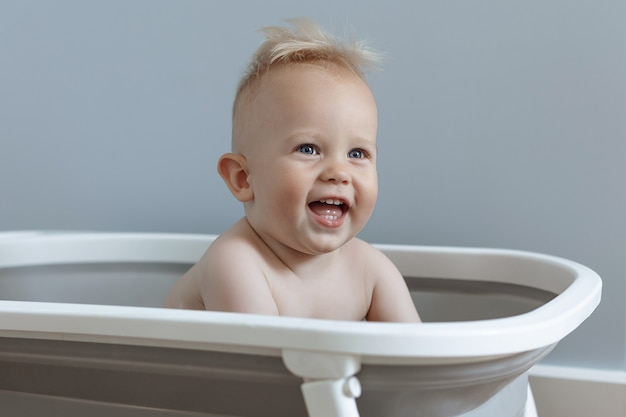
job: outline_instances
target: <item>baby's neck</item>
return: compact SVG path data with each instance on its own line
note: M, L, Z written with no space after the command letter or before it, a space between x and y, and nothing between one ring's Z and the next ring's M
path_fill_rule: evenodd
M304 279L311 278L311 279L326 275L330 273L336 265L340 255L340 249L328 253L318 254L309 254L297 251L280 243L274 244L264 241L265 246L270 250L277 260L281 262L284 266L290 270L298 277Z
M304 279L317 279L320 277L329 275L335 269L339 255L340 250L338 249L333 252L322 254L311 255L291 250L292 253L284 253L280 255L274 252L281 262L298 277Z
M288 269L295 275L300 278L315 278L326 275L332 271L340 257L341 248L335 250L331 252L318 254L311 254L298 251L280 242L259 234L248 223L247 225L255 236L259 243L267 252L269 256Z

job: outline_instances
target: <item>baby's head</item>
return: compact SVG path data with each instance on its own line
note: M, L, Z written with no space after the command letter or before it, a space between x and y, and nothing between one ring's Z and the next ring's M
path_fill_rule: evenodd
M233 110L232 152L221 157L217 168L235 197L243 202L248 222L261 238L267 243L309 254L327 253L340 247L356 235L368 221L374 207L378 191L376 165L377 110L374 98L363 76L363 69L376 64L376 55L359 43L344 45L308 21L294 21L295 30L277 27L263 29L267 39L258 50L238 88Z
M246 71L240 81L237 88L232 113L232 151L236 153L246 140L252 139L246 130L248 119L248 113L255 110L251 106L264 79L272 70L280 68L297 68L301 63L327 70L330 73L345 72L349 73L365 82L365 70L376 68L380 60L379 54L365 45L362 41L343 42L329 34L312 21L305 19L288 19L295 29L275 26L260 29L266 38L253 56Z

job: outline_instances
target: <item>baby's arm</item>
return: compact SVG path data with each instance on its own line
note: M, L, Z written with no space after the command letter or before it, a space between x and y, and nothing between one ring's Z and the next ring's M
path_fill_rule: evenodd
M374 272L374 284L371 303L367 318L368 321L404 322L421 322L420 318L417 312L404 279L394 264L381 252L373 248L374 253L367 256L372 263L370 270Z

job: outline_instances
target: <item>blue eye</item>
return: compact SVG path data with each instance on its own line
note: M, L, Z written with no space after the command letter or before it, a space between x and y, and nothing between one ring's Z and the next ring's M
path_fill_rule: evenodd
M351 158L360 159L365 158L365 153L363 150L359 149L354 149L350 151L349 150L348 157Z
M300 145L297 149L298 152L309 155L315 155L318 153L316 149L313 145L309 144L303 144L305 145Z

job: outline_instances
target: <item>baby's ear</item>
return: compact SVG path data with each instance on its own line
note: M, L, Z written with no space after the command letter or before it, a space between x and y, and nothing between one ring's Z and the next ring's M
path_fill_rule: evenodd
M247 202L253 199L254 195L248 179L248 172L246 159L243 155L231 153L226 153L218 160L218 172L223 179L233 195L241 202Z

